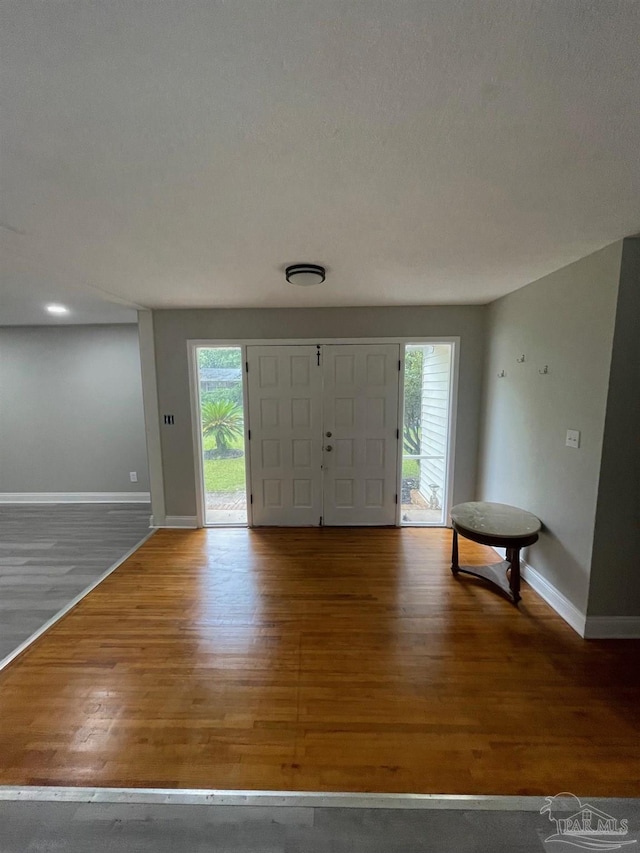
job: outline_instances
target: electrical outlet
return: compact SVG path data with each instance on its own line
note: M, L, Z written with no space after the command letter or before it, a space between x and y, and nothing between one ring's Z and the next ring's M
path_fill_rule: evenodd
M566 435L566 446L571 447L577 449L580 447L580 430L574 430L568 429Z
M138 481L137 472L133 471L129 473L130 481L130 482L135 483L139 482Z

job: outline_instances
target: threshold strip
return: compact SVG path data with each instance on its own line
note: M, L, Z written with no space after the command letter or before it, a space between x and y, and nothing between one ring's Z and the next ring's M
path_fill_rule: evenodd
M539 812L548 798L537 796L415 794L397 794L342 792L265 791L198 789L109 788L38 786L0 786L0 801L35 801L56 802L236 806L393 809L416 810L514 811ZM591 798L601 803L620 802L621 798Z

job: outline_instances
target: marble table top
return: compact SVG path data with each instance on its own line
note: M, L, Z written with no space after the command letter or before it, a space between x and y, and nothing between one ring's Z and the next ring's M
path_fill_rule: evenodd
M489 502L466 502L453 507L451 511L451 519L462 528L489 536L506 539L529 536L538 532L541 527L541 521L534 515L524 510L508 505Z

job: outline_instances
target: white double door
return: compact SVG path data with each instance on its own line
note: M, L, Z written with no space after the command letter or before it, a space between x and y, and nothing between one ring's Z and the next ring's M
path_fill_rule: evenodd
M396 523L398 450L399 446L399 345L342 345L248 346L247 351L251 481L253 525L297 526L342 525L392 525Z

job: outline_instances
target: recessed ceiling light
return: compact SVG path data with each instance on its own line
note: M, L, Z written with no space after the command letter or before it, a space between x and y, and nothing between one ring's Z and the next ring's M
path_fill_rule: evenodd
M69 310L65 306L58 304L51 304L46 306L46 310L50 313L56 315L61 315L68 314Z
M286 280L290 283L304 286L308 286L320 283L324 281L326 271L324 267L313 264L301 264L290 265L285 269Z

